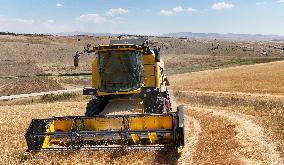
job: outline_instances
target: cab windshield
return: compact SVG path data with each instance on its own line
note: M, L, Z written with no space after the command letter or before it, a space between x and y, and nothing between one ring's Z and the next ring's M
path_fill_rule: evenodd
M100 71L101 83L101 90L105 92L110 92L129 91L134 90L140 88L141 84L141 78L143 69L142 68L142 54L135 51L107 51L109 52L104 52L99 54Z

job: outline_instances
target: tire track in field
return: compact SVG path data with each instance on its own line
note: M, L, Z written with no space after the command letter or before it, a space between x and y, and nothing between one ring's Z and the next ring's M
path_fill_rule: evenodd
M225 110L220 110L204 108L196 107L191 107L187 105L187 108L189 108L193 111L206 115L206 114L215 116L217 118L222 118L230 121L236 124L235 130L236 132L235 138L240 145L241 146L237 147L236 156L242 164L284 164L283 159L277 151L276 146L272 140L265 136L263 128L255 121L253 117L238 113Z
M276 94L267 94L257 93L241 92L228 92L216 91L218 92L214 91L209 91L193 90L176 90L176 91L185 93L198 94L218 95L222 95L239 96L245 97L260 98L269 98L276 99L274 98L280 99L284 99L284 95Z
M240 164L238 158L235 154L238 147L238 143L235 138L235 124L228 120L223 118L217 117L207 112L203 112L196 111L193 107L185 106L189 109L188 114L193 118L199 121L201 129L199 136L199 140L195 146L194 151L191 156L192 162L191 164Z
M187 115L185 115L185 133L186 131L185 138L185 146L182 150L181 156L180 157L178 161L178 164L193 164L193 155L196 151L196 146L198 142L199 138L199 133L200 135L201 129L200 122L194 118Z
M83 88L77 88L73 89L59 90L55 91L41 92L37 93L23 94L16 95L4 96L0 96L0 101L6 100L10 100L23 98L34 97L46 95L51 94L56 94L71 93L83 91Z

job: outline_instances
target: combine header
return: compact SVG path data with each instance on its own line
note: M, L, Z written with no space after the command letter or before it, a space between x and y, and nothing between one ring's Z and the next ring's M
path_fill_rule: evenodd
M92 76L93 82L91 88L84 88L83 95L93 95L94 97L87 105L85 116L78 116L56 117L48 119L33 119L25 135L26 140L29 151L47 151L76 150L112 150L151 149L178 148L184 146L184 139L183 106L178 106L176 110L172 110L167 87L169 83L164 73L164 65L160 58L159 49L155 48L150 48L148 40L142 38L138 39L128 39L112 41L110 45L100 45L90 50L90 45L85 49L84 53L96 53L97 56L92 63ZM106 113L109 103L120 98L132 100L136 100L136 104L131 114L115 115ZM74 64L77 66L76 62L82 53L77 53Z
M178 113L169 113L157 115L155 114L144 114L122 115L109 115L89 117L83 117L79 116L73 117L62 117L47 119L33 119L26 135L26 139L28 146L28 150L38 151L43 150L91 150L122 149L152 149L173 148L177 148L184 145L183 136L183 111L181 106L177 112Z

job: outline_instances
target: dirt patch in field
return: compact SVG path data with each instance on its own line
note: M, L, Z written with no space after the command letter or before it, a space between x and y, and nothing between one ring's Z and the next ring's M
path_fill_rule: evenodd
M105 44L109 42L109 37L80 37L80 42L78 37L72 37L50 36L0 36L0 56L1 60L8 61L16 61L20 62L27 61L33 61L37 65L44 71L61 73L70 72L74 71L73 64L73 57L77 51L83 51L83 47L90 43L94 45L101 44ZM94 57L93 55L85 55L80 57L80 70L90 71L91 62Z
M0 95L4 96L20 94L32 93L50 91L65 89L59 84L55 81L46 77L23 77L25 78L20 78L14 79L10 82L2 85L2 86L0 89Z
M4 78L0 78L0 92L4 86L9 83L13 81L10 79Z
M40 68L36 66L34 61L20 61L7 60L3 61L0 61L0 77L9 76L29 76L36 75L44 73L43 72Z

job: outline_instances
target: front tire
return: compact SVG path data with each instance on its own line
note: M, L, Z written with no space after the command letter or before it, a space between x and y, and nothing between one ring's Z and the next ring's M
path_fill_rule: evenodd
M167 91L161 92L158 89L154 88L142 88L141 92L141 96L144 103L144 112L147 113L159 114L166 113L171 111L171 104L169 95Z
M144 99L144 111L145 113L162 114L164 112L165 106L165 102L163 97L162 97L157 94L151 94L145 98Z
M90 117L94 117L92 116L98 115L102 112L108 103L108 100L103 98L95 98L97 99L93 99L88 102L90 103L87 103L86 112L85 111L85 116Z

